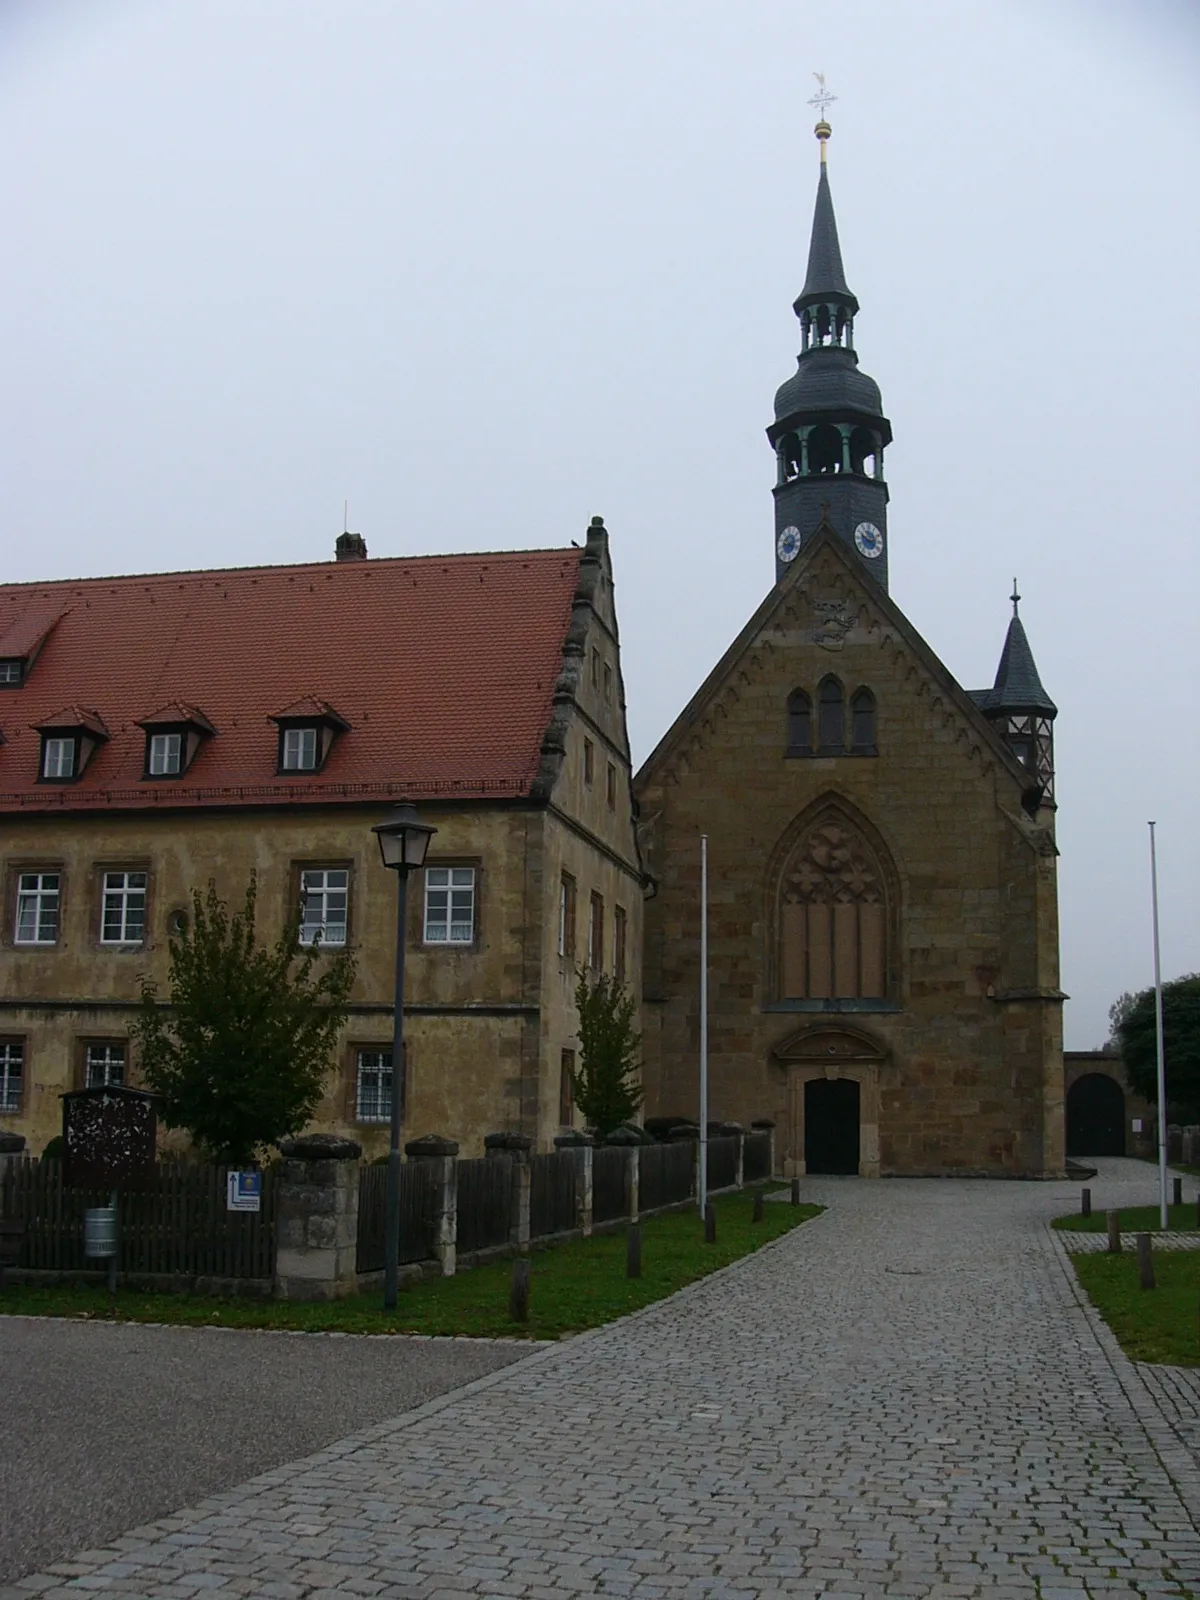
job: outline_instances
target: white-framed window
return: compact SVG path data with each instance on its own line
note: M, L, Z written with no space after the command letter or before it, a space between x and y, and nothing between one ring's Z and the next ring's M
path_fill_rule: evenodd
M0 684L7 685L19 685L22 680L22 663L20 659L0 660Z
M424 942L435 944L461 944L473 942L475 930L476 870L472 867L427 867L425 871Z
M143 943L147 892L148 874L143 871L115 871L104 873L101 936L102 944L134 945Z
M392 1053L390 1049L364 1049L356 1051L355 1120L361 1123L390 1123L392 1090Z
M87 1088L102 1086L121 1085L125 1082L126 1058L126 1047L124 1042L105 1041L88 1043L85 1047L85 1062L84 1083Z
M183 749L183 735L178 732L152 734L149 741L148 762L148 771L151 776L168 775L177 775L181 772Z
M60 902L60 875L56 873L33 873L19 873L17 891L17 905L14 942L21 945L52 945L57 942Z
M21 1110L24 1067L24 1046L21 1040L0 1041L0 1113L15 1113Z
M300 879L302 911L300 933L300 944L343 945L347 942L349 869L307 868L301 870Z
M69 778L75 776L76 754L76 741L74 737L47 737L44 742L42 774L44 778Z
M316 769L318 753L318 730L314 727L286 728L283 733L282 754L282 768L289 771L307 771Z

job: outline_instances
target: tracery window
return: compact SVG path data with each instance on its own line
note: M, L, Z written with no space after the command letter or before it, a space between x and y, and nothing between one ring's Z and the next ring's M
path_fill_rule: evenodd
M794 848L783 871L779 897L778 960L778 989L780 999L884 998L886 994L887 893L884 875L875 851L847 816L833 808L817 819Z

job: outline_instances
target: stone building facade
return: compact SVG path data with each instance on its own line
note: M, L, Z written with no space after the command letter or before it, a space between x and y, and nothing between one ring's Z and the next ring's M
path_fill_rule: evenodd
M341 539L331 564L0 587L0 864L5 892L0 940L0 1128L25 1134L35 1153L60 1129L60 1093L88 1081L138 1080L130 1032L143 972L165 986L170 929L211 879L224 899L239 903L252 869L257 873L259 934L273 940L300 901L303 936L356 952L358 976L317 1127L362 1138L369 1156L387 1148L397 880L382 864L371 828L403 797L437 828L425 869L410 884L406 984L405 1138L448 1133L471 1155L493 1129L527 1132L544 1148L573 1117L562 1071L575 1048L574 980L580 962L640 981L642 878L634 832L619 646L607 534L596 518L581 549L370 561L357 535Z
M635 778L644 860L656 890L647 904L644 979L647 1112L695 1116L700 1023L701 835L708 839L710 1116L746 1121L770 1112L787 1173L1054 1175L1064 1168L1063 1086L1053 782L1053 704L1042 687L1016 606L993 688L965 692L887 594L884 450L892 436L875 383L859 371L853 340L858 303L845 284L825 160L828 124L818 124L822 161L806 284L795 306L803 334L797 374L780 389L769 437L776 454L776 585Z

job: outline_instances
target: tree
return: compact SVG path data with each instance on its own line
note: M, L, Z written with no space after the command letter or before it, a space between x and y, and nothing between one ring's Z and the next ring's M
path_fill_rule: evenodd
M1200 1104L1200 974L1187 974L1163 986L1164 1058L1168 1102L1189 1106ZM1149 988L1135 996L1120 1018L1113 1017L1129 1084L1147 1099L1157 1102L1157 1056L1154 988Z
M1109 1008L1108 1014L1110 1026L1109 1038L1101 1048L1105 1054L1120 1054L1120 1028L1132 1009L1138 997L1132 991L1124 991Z
M252 872L241 909L231 914L210 880L206 896L193 890L192 917L170 941L169 1002L160 1005L156 985L143 976L141 1012L134 1026L146 1085L160 1096L161 1117L168 1127L185 1129L209 1157L233 1165L248 1164L260 1150L302 1130L316 1111L335 1039L344 1022L355 962L347 950L327 957L315 946L299 948L299 906L274 947L259 945L255 931L257 880Z
M598 1137L604 1137L633 1118L642 1102L643 1092L636 1080L640 1064L640 1035L632 1029L636 1003L616 978L597 975L592 981L585 967L579 969L575 998L579 1017L578 1035L580 1040L579 1065L571 1072L574 1101Z

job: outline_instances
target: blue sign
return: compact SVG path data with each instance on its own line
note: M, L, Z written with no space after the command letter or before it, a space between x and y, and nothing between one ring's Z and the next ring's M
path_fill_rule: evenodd
M227 1209L231 1211L259 1212L261 1208L262 1176L259 1171L230 1171L227 1175Z

